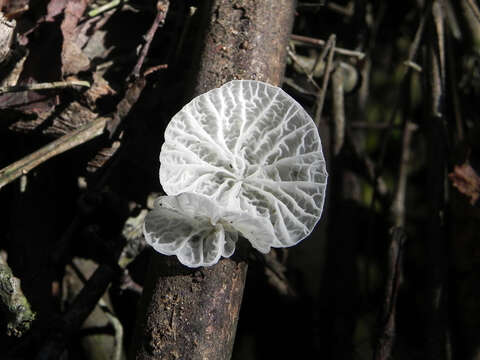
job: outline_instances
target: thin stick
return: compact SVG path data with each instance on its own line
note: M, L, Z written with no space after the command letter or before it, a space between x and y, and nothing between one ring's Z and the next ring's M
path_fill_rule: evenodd
M380 176L383 169L384 160L386 155L386 151L391 131L398 111L400 106L400 100L403 94L403 89L406 83L409 78L411 67L407 66L404 73L401 83L401 90L397 96L397 100L394 106L393 110L391 114L388 122L390 125L388 132L384 138L381 146L381 150L375 177ZM414 63L415 58L423 35L425 24L426 18L425 14L420 20L419 26L416 32L414 39L410 45L408 58L405 63ZM371 200L374 202L375 198Z
M114 331L114 348L112 356L112 360L120 360L122 356L122 352L123 336L124 332L122 324L116 316L112 312L102 295L99 299L97 305L103 312L108 321L112 327ZM83 270L73 261L72 261L70 265L74 271L80 281L84 286L88 281Z
M283 82L298 92L304 95L311 96L315 97L316 93L312 91L306 89L299 85L292 79L288 77L285 77Z
M323 62L328 52L329 48L330 47L326 46L324 48L323 46L322 52L317 57L315 62L310 72L310 75L313 75L318 64Z
M345 134L345 117L344 94L344 89L343 85L344 79L342 71L335 71L332 76L332 82L331 80L332 90L332 111L334 136L333 137L333 150L334 156L337 156L340 152L344 142Z
M382 177L379 177L377 181L375 181L375 175L374 164L371 158L366 154L360 152L357 145L353 139L350 129L347 127L345 131L345 145L348 146L352 156L351 157L352 164L350 165L352 169L369 182L374 188L375 186L377 192L380 196L380 200L384 203L386 203L388 197L389 197L387 185Z
M472 11L477 21L480 23L480 11L478 7L474 1L472 0L467 0L467 3Z
M326 46L330 49L329 54L326 65L323 78L322 87L317 95L317 101L315 113L315 122L318 128L320 122L322 113L330 76L332 65L336 39L336 37L333 33L329 38Z
M395 331L395 318L397 297L400 283L402 262L403 247L406 237L403 228L395 227L390 230L390 243L388 251L388 261L383 309L380 320L381 324L380 335L375 350L373 360L386 360L390 359L394 341Z
M93 9L88 12L88 16L90 17L94 17L99 15L116 7L129 1L127 0L114 0L110 2L98 7Z
M422 72L422 67L418 64L412 61L410 61L406 60L404 63L405 66L409 67L418 72Z
M41 349L36 356L35 360L48 359L59 359L64 351L68 341L77 331L95 307L100 299L106 291L112 280L118 273L118 268L105 264L101 264L95 271L85 284L68 309L63 315L61 319L60 331L57 333L53 332L49 335Z
M141 51L140 55L131 75L135 78L140 77L140 71L143 64L148 53L151 43L158 28L164 24L166 16L168 11L169 5L169 0L159 0L157 3L157 13L151 27L145 37L145 43Z
M448 71L448 77L450 81L448 81L448 89L452 95L453 114L455 119L456 129L456 141L460 143L464 140L465 136L464 131L464 126L463 122L462 109L460 103L460 98L457 87L456 64L451 36L447 36L446 38L448 50L446 53L447 57Z
M317 90L320 90L320 86L318 84L314 79L312 73L307 69L305 67L302 63L297 57L295 53L292 51L290 47L287 47L287 52L288 54L296 64L298 64L309 80L314 86Z
M103 134L107 119L108 118L100 118L85 125L79 129L67 134L52 142L33 153L10 165L0 170L0 189L7 184L21 176L26 174L34 168L49 159L88 141L102 134Z
M86 87L91 87L90 83L87 81L74 80L72 81L63 81L44 83L39 83L25 84L12 86L8 86L0 87L0 95L7 93L27 91L33 91L54 89L63 88L73 87L77 86Z
M397 99L389 119L388 122L389 126L387 129L387 133L384 137L381 145L380 156L375 171L375 182L380 177L383 170L384 161L386 154L387 147L390 134L393 129L394 122L400 105L400 101L403 94L404 88L406 86L406 82L409 78L411 67L406 67L403 77L401 81L401 88L397 96ZM416 56L424 31L427 14L424 14L421 19L414 38L410 46L408 58L406 62L413 62ZM374 203L376 199L376 192L374 191L371 204L371 209L373 210Z
M418 126L406 119L404 126L402 144L402 150L398 175L398 181L394 197L391 208L391 212L394 225L398 227L404 227L405 223L405 210L406 190L408 174L408 165L410 158L411 151L410 146L413 133L417 128Z
M380 320L379 328L380 332L375 349L373 360L387 360L391 358L395 337L395 307L400 283L401 273L403 245L406 239L406 235L404 230L405 222L405 210L406 192L408 173L408 167L411 151L411 141L413 133L418 126L405 119L403 133L401 159L398 174L399 178L391 208L390 208L392 227L390 231L390 242L388 254L387 273L384 297L383 310Z
M372 240L375 222L374 212L375 204L379 195L376 184L383 173L384 164L387 152L387 146L392 132L395 119L399 109L411 75L412 67L405 67L403 76L400 84L400 88L396 96L396 100L388 121L389 127L387 128L382 140L380 147L380 154L376 165L374 169L374 176L373 180L374 184L373 192L369 207L370 217L368 226L367 249L368 257L372 256ZM410 45L407 61L414 62L423 35L427 16L429 16L430 8L429 6L422 16L413 41ZM366 283L367 294L369 293L370 285L370 279L367 271L365 284Z
M425 112L426 118L423 122L426 135L427 153L427 167L426 184L428 184L427 199L429 206L425 240L425 250L428 255L425 260L425 274L423 286L425 290L425 303L427 304L425 314L425 340L427 357L431 359L447 359L446 343L449 331L449 325L447 319L447 295L449 256L446 234L447 227L443 215L446 209L445 175L448 164L448 144L445 124L446 120L445 112L446 108L445 75L444 71L445 55L443 51L445 42L443 29L444 19L441 1L433 1L431 13L434 21L429 23L429 32L430 36L426 54L426 91Z
M158 64L160 65L153 66L147 69L143 74L144 77L150 75L150 74L163 69L167 69L168 68L168 64Z
M322 47L328 46L326 45L329 43L321 39L318 39L310 37L292 34L291 36L291 40L307 44ZM364 58L365 57L365 53L357 51L342 48L336 47L335 52L342 55L350 56L358 58L360 60Z

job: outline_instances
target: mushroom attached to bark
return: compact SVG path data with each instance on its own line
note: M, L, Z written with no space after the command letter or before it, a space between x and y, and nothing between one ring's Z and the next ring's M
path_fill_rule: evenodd
M327 173L319 135L314 122L302 107L280 88L254 80L235 80L195 98L173 117L166 130L160 157L160 182L168 196L159 198L153 211L146 217L144 231L147 242L162 254L176 255L183 264L190 267L214 265L221 256L228 257L232 255L239 234L249 240L252 246L263 253L267 253L271 247L286 247L294 245L309 235L320 218L324 202L327 179Z

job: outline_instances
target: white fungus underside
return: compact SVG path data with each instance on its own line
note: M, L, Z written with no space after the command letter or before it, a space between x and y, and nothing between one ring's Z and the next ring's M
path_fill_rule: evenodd
M195 98L173 117L165 132L165 140L160 156L160 180L165 192L172 196L187 193L202 196L189 198L191 202L203 202L207 197L213 205L249 219L259 219L265 226L259 232L258 225L248 226L248 220L238 231L251 242L253 246L263 252L268 252L271 247L285 247L294 245L309 235L321 216L325 194L327 174L319 136L314 122L298 103L281 89L258 81L243 80L230 82ZM189 266L207 265L218 261L219 256L228 256L217 249L203 256L203 262L197 261L199 249L191 248L193 263L182 261L180 248L170 254L176 254L183 263ZM163 214L171 225L168 232L170 241L175 241L176 231L186 238L188 231L179 225L178 215ZM166 237L153 228L153 220L145 223L146 233L156 234L157 243L167 243ZM212 240L221 233L216 222L207 221L211 228L218 229L211 234ZM201 225L194 223L191 232L200 231ZM156 250L166 254L167 245L163 245ZM205 214L205 218L219 216L218 214ZM156 209L158 216L164 210ZM220 241L216 241L216 246L221 248ZM203 241L210 241L205 234ZM272 233L266 241L267 232Z
M264 218L253 218L247 214L222 208L204 196L190 193L184 193L177 196L164 196L157 199L154 209L146 217L144 227L147 242L157 251L166 255L177 255L181 263L190 267L207 266L217 263L220 257L229 257L233 254L239 231L248 235L251 230L255 228L257 250L266 253L270 248L269 241L273 234L272 225Z

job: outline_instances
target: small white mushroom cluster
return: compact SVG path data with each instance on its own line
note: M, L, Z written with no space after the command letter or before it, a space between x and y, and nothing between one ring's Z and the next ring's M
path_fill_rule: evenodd
M181 263L189 267L208 266L217 263L221 257L228 257L233 254L239 235L249 240L253 247L263 253L267 253L271 247L288 247L294 245L309 235L320 218L324 202L327 179L327 173L319 135L314 122L301 106L280 88L261 82L250 80L235 80L195 98L173 117L165 132L165 140L160 155L160 182L167 195L157 199L155 206L145 219L144 230L146 241L157 251L166 255L176 255Z

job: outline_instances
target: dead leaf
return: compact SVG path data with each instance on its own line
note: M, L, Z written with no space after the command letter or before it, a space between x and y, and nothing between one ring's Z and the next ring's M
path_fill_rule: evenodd
M0 63L7 59L10 53L11 48L14 42L14 37L16 24L15 20L9 21L5 18L0 11Z
M93 75L93 83L91 87L84 94L87 101L90 107L94 109L97 100L105 96L114 95L115 91L110 87L108 82L103 78L99 72L95 72Z
M68 2L68 0L50 0L47 6L47 13L45 17L45 21L49 22L54 21L54 18L63 12Z
M456 165L453 172L448 175L449 179L452 181L452 185L461 193L469 198L471 205L475 205L480 196L480 178L478 175L469 163L465 163L460 166Z
M28 9L29 1L27 0L2 0L4 1L0 1L1 8L0 9L2 11L6 14L9 19L16 18L14 15L18 13L21 13L25 11L24 9Z
M3 71L0 71L0 86L4 87L5 86L12 86L16 85L22 72L25 61L28 55L28 49L22 47L18 47L13 53L11 57L11 63L6 69L5 74L3 74Z
M99 115L91 111L91 110L75 101L67 106L60 114L53 119L53 124L43 131L44 134L51 135L56 138L78 129L88 123L93 121L99 117Z
M65 76L79 73L79 72L87 70L90 66L90 62L87 56L82 51L80 47L76 42L78 34L77 26L79 21L86 9L87 5L87 0L73 0L68 2L64 12L65 16L62 22L61 27L63 38L61 57L62 63L62 74Z
M0 96L0 110L7 109L12 109L21 111L27 114L39 114L51 111L58 103L58 97L50 94L42 93L34 91L23 91L25 92L9 93Z

